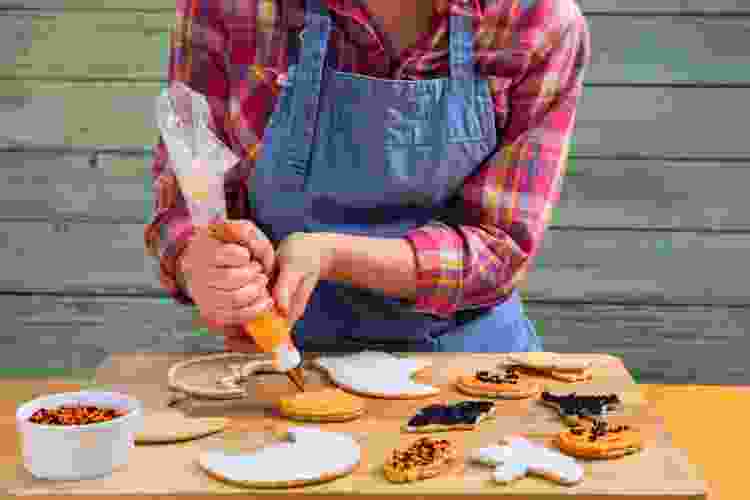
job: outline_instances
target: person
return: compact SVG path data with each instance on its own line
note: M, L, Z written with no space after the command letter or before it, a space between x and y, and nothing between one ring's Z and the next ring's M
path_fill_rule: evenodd
M224 333L226 350L254 350L241 325L276 303L293 325L293 338L300 349L318 352L372 350L416 352L498 352L543 350L541 341L524 310L518 288L540 246L552 207L558 201L590 47L587 23L574 0L485 1L475 0L269 0L244 2L177 0L177 22L172 32L168 78L207 96L211 111L210 129L242 160L225 177L228 215L243 236L242 244L218 243L192 224L161 137L156 145L153 169L154 215L145 229L145 244L160 264L160 281L178 304L196 305L207 325Z

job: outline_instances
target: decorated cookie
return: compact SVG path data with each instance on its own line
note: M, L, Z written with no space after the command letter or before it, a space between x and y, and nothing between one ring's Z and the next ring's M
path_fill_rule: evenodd
M607 459L616 458L635 453L644 447L642 438L638 430L627 425L617 426L611 426L603 420L595 420L593 426L586 428L582 426L577 426L559 434L557 441L558 446L563 453L576 457L594 459Z
M213 399L232 399L248 397L248 393L245 387L255 373L279 373L274 367L272 358L266 354L224 353L201 355L173 364L169 369L167 375L169 389L190 396Z
M613 411L621 407L621 402L616 394L602 395L579 395L575 393L571 393L566 395L554 395L548 392L544 391L541 396L541 402L546 405L557 409L560 415L567 424L574 425L577 423L579 418L592 418L604 416Z
M592 378L592 364L591 360L586 360L574 359L557 353L549 352L528 352L524 353L510 353L505 355L502 367L514 366L519 368L526 373L533 375L546 376L559 380L569 382L578 382L587 381Z
M382 398L397 399L404 399L421 398L433 396L440 392L439 388L414 382L411 377L417 372L429 366L430 362L396 357L387 353L375 351L364 351L354 354L322 356L313 361L313 365L325 371L334 383L341 388L347 391L362 395Z
M325 422L333 422L353 420L361 416L366 411L363 399L337 388L327 388L322 390L296 393L290 396L281 398L279 408L282 415L295 420Z
M520 374L517 368L508 368L502 373L486 371L478 371L471 375L461 375L456 381L456 386L458 390L468 395L509 399L521 399L538 395L542 387L537 383Z
M386 461L383 467L384 476L390 481L396 483L412 482L435 477L446 471L456 459L457 453L454 444L444 439L436 439L429 437L425 437L416 441L405 450L394 450L391 456Z
M237 454L214 450L203 452L199 458L199 464L209 475L225 481L253 488L285 488L329 481L350 474L360 463L361 448L352 437L340 433L328 432L308 427L296 427L288 430L287 441L274 444L251 453L241 453Z
M402 429L407 432L430 432L460 430L472 430L483 420L494 413L494 403L486 401L464 401L450 405L435 404L421 409L416 415L411 418Z
M563 485L571 485L580 482L584 476L584 469L575 460L562 454L557 451L532 443L525 438L518 436L513 436L504 439L500 445L494 445L476 450L472 455L472 459L477 462L495 467L493 477L496 482L506 484L524 477L529 474L540 476Z

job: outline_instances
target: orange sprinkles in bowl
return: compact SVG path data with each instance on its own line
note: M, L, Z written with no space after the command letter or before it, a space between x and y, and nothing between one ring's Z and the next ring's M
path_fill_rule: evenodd
M83 425L110 421L118 417L126 415L126 411L115 409L105 409L94 406L69 405L53 409L48 409L42 408L34 412L29 419L30 422L39 424L50 425Z

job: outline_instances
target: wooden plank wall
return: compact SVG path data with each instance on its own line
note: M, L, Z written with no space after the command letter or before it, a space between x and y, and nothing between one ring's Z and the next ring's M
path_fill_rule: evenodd
M745 48L750 44L750 9L736 0L640 0L587 0L581 3L591 27L593 53L563 196L540 255L524 289L528 310L549 350L607 352L623 356L629 368L645 382L745 384L750 378L744 356L750 346L744 331L750 324L747 257L750 253L750 224L745 199L750 180L750 142L748 138L750 71ZM174 21L173 3L167 0L0 0L0 239L0 299L4 304L0 317L7 326L0 335L0 364L7 368L41 367L62 368L92 367L109 352L140 349L220 349L215 337L195 336L194 311L173 304L160 289L153 260L145 256L141 234L151 206L149 149L156 139L152 105L163 83L168 27Z

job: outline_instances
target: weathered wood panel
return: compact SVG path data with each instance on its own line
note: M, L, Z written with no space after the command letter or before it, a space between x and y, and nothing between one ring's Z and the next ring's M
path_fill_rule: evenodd
M750 325L750 310L696 307L644 306L629 306L594 304L555 304L527 303L526 308L543 339L546 350L564 352L602 352L622 356L626 365L637 380L644 383L654 383L660 379L667 383L694 384L750 384L747 357L750 339L745 333Z
M36 369L69 369L92 368L112 352L148 350L152 351L213 350L222 348L222 338L211 335L200 335L200 329L194 325L195 309L178 305L163 299L152 299L132 297L118 298L85 298L42 296L2 296L3 307L0 316L5 327L0 334L0 363L3 373Z
M152 157L99 156L93 159L91 155L47 152L1 152L0 157L0 217L23 217L32 219L69 217L86 219L92 217L130 223L146 222L151 215L152 198L150 166Z
M705 234L689 232L588 231L572 230L553 230L548 232L533 269L529 274L527 287L530 297L551 300L578 300L600 302L619 301L647 304L750 304L747 293L747 284L750 277L746 264L750 238L748 234Z
M24 78L84 78L97 79L126 78L159 81L164 78L168 43L167 31L174 22L174 13L98 12L31 13L12 10L9 15L0 16L0 36L5 42L0 62L0 76ZM750 20L743 18L661 17L651 18L619 17L595 17L589 20L593 52L587 78L588 83L613 82L672 82L695 81L724 82L750 82L750 72L744 47L750 44ZM69 54L86 53L86 58L71 58ZM127 45L128 51L119 50Z
M681 304L748 305L747 287L748 283L747 260L750 250L750 234L702 234L686 232L592 231L553 230L548 231L543 249L529 275L526 289L531 298L559 301L620 301L651 304ZM0 290L56 291L73 292L85 291L124 294L158 294L162 291L157 279L155 260L145 254L142 242L143 226L138 224L17 222L0 222L0 261L4 264L0 277Z
M589 21L592 50L591 62L586 79L589 83L609 82L650 83L695 81L714 82L750 82L750 68L747 63L747 53L745 49L750 43L750 18L659 17L649 18L616 17L591 17Z
M576 128L574 152L592 154L640 153L644 155L705 155L723 157L750 157L750 143L747 139L747 118L750 114L750 101L745 88L642 88L620 87L610 88L588 87L582 99ZM123 146L134 148L150 147L156 139L157 132L154 116L155 98L160 92L160 83L64 83L16 80L0 82L0 111L4 118L0 123L0 148L20 143L28 145Z
M168 30L175 20L175 12L155 13L142 13L130 11L106 12L91 12L43 13L14 11L0 17L0 36L11 41L0 53L0 76L23 78L35 77L58 78L133 78L159 80L165 77L168 42ZM70 57L74 54L86 54L86 57Z
M702 228L717 230L750 230L750 220L747 216L746 186L750 185L750 161L737 163L715 162L708 163L585 159L572 157L558 209L554 213L552 225L565 227L618 228ZM53 219L76 218L136 223L146 222L151 215L152 197L150 172L151 158L100 155L93 169L90 155L46 152L0 152L0 218L21 217L38 220L47 217Z
M569 226L649 228L658 227L746 230L750 228L745 212L748 204L745 187L750 181L750 161L734 163L710 162L686 162L610 160L571 158L558 207L552 221L552 225Z
M577 0L584 13L610 14L641 13L679 13L684 12L731 13L746 12L750 11L745 0L714 0L709 2L704 0L629 0L625 3L621 0Z
M678 13L682 11L699 11L712 13L721 12L745 12L749 10L744 0L716 0L709 2L702 0L630 0L626 3L616 0L578 0L578 4L582 7L583 13L617 13L640 12L665 12ZM0 7L7 8L22 8L80 10L100 9L115 10L133 9L141 11L174 9L174 0L133 0L126 2L122 0L0 0ZM489 5L492 0L488 0L485 5Z
M750 325L750 310L725 308L580 305L526 303L528 316L534 321L547 349L563 352L602 352L622 356L634 376L644 383L750 384L746 358L750 341L745 331ZM84 298L37 296L30 297L4 296L0 319L6 327L0 334L0 341L6 347L0 350L0 364L7 370L13 368L93 368L109 353L141 350L190 352L221 349L221 338L213 336L196 336L197 330L193 325L193 310L164 300L137 298Z

